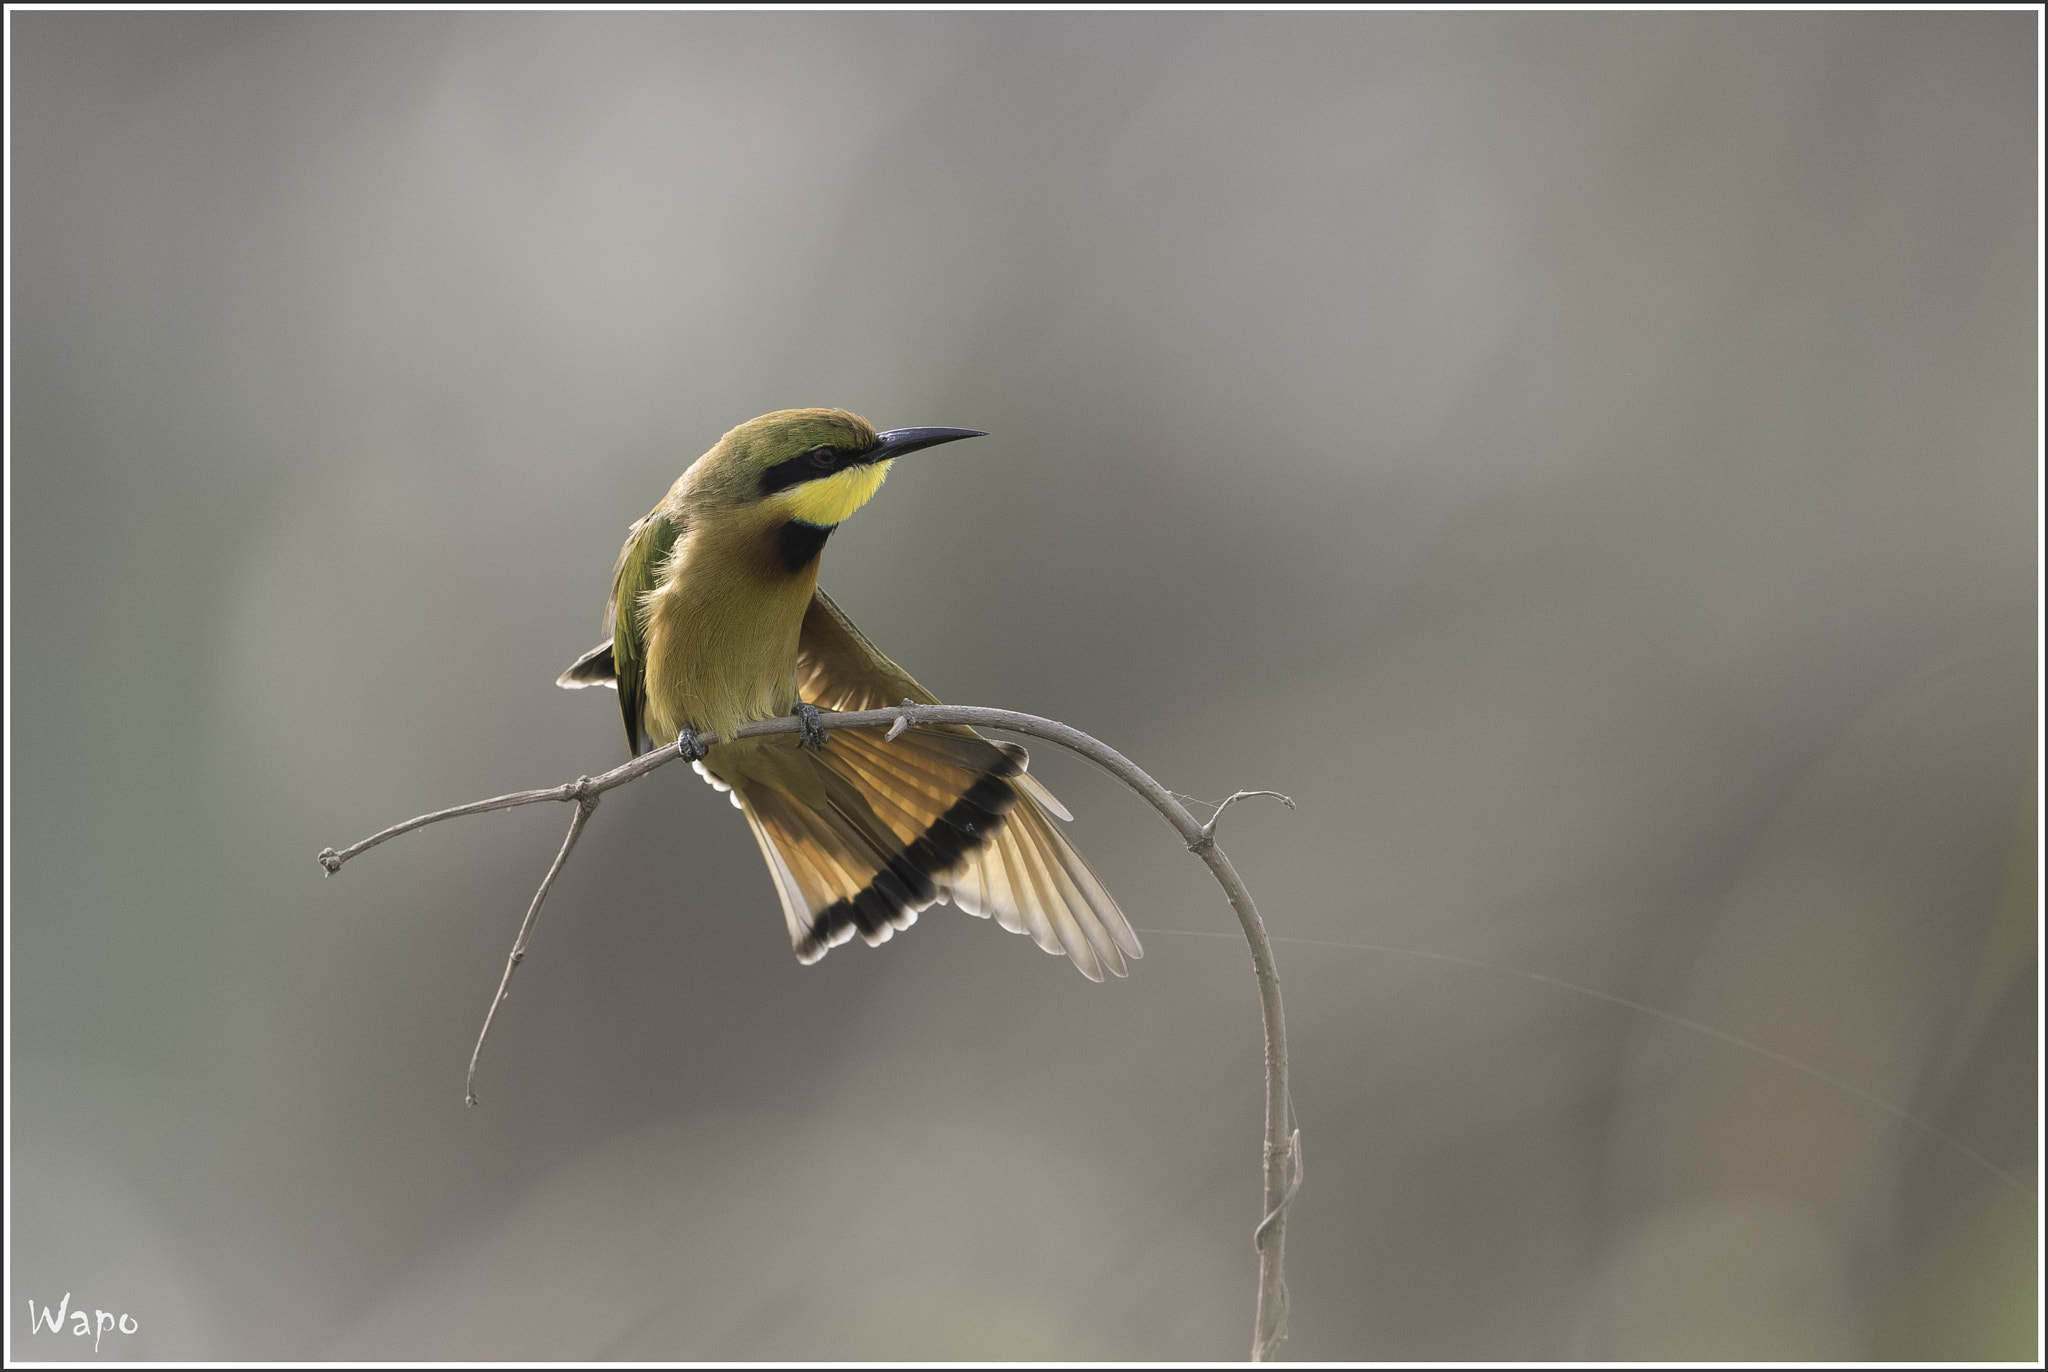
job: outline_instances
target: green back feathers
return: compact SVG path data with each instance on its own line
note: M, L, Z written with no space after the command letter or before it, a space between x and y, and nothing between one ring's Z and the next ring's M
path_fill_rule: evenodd
M655 588L679 534L681 526L657 510L634 526L616 564L610 615L613 620L613 662L622 713L632 752L637 756L648 747L644 713L646 672L645 647L647 641L645 595Z

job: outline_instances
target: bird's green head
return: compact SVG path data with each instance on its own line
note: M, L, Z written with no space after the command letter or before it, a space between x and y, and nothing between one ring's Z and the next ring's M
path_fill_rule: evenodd
M906 453L982 433L963 429L920 428L878 432L861 417L840 409L791 409L768 414L733 428L706 457L699 494L729 505L764 505L785 519L828 530L863 505L881 485L893 460Z

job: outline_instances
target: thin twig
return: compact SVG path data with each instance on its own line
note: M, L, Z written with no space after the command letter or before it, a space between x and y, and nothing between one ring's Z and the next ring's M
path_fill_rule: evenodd
M474 1107L478 1102L474 1089L474 1081L481 1052L496 1014L509 995L509 986L517 968L524 958L543 903L553 883L562 870L584 827L599 802L596 794L577 794L577 805L563 844L555 860L538 888L516 938L497 991L488 1010L470 1061L465 1083L465 1104ZM576 784L580 787L589 780L583 778Z
M1216 818L1235 800L1266 792L1240 792L1223 802L1207 824L1200 823L1172 794L1115 749L1063 723L1022 713L976 707L920 705L907 701L896 707L825 715L829 729L891 726L891 737L914 724L948 724L1000 729L1056 742L1105 768L1151 804L1210 869L1232 906L1249 947L1259 986L1265 1042L1264 1202L1253 1239L1261 1260L1253 1361L1269 1359L1286 1335L1287 1294L1284 1278L1284 1245L1287 1211L1301 1178L1299 1131L1293 1127L1285 1022L1276 964L1268 937L1247 887L1215 840ZM486 1021L486 1032L519 961L547 890L561 869L598 797L677 758L689 742L704 747L718 741L707 735L685 736L685 743L647 753L607 773L554 788L520 792L424 815L380 832L345 850L324 849L318 860L330 876L352 857L393 837L446 819L548 801L577 802L578 812L561 851L534 899ZM793 716L750 723L733 732L732 740L802 731L803 721Z
M338 873L343 864L367 850L406 833L452 818L551 801L568 802L587 794L593 797L639 778L675 758L673 749L664 749L638 757L596 778L587 777L556 787L514 793L433 812L384 829L343 850L323 849L317 859L330 876Z

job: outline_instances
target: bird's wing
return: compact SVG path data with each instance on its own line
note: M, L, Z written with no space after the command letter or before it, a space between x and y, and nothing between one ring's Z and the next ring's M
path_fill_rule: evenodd
M799 639L798 686L802 699L824 710L856 711L897 705L908 699L924 705L940 703L865 637L822 588L817 588L804 618Z
M888 743L881 728L834 730L823 755L806 754L825 775L824 805L796 798L808 787L784 786L781 794L749 792L745 807L776 879L799 955L809 961L857 931L877 943L934 900L950 897L966 911L1028 934L1047 952L1067 955L1090 979L1126 974L1125 959L1143 956L1138 939L1106 890L1047 815L1072 816L1028 773L1029 755L1017 744L987 740L962 726L915 726ZM798 682L801 698L824 709L846 711L939 701L871 643L821 589L806 612L799 641Z
M852 711L883 708L909 701L932 706L941 703L870 641L820 586L815 590L801 627L798 662L798 686L801 699L825 710ZM1019 762L1018 784L1029 797L1061 819L1071 821L1073 817L1049 790L1028 774L1029 756L1021 745L1001 741L994 744ZM980 737L974 730L961 726L939 726L970 736Z
M630 748L636 757L649 746L644 721L645 685L645 621L642 597L656 586L682 525L657 511L632 524L615 566L612 593L605 615L609 639L586 653L558 678L557 684L571 689L600 684L616 686Z

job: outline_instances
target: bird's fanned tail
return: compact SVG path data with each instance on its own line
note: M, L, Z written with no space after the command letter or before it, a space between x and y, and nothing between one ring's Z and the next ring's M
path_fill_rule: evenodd
M1017 745L995 743L960 729L912 727L889 741L880 728L834 730L820 753L778 747L772 770L779 778L749 776L736 792L775 881L798 958L808 964L857 933L872 945L885 941L930 905L950 898L966 911L1030 935L1046 952L1066 954L1091 980L1127 973L1125 958L1143 956L1138 940L1106 890L1055 827L1036 796L1058 805L1024 770L1029 759Z

